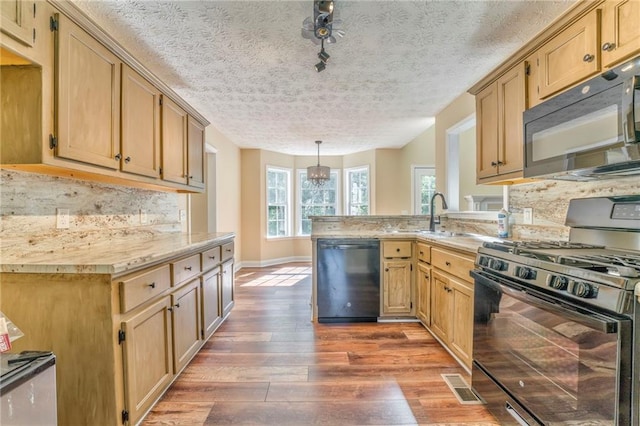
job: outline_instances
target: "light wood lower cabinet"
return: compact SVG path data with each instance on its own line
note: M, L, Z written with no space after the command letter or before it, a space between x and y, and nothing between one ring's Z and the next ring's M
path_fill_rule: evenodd
M413 242L409 241L401 241L391 240L382 242L382 257L381 261L382 273L382 279L381 316L409 316L414 314L413 303L413 281L412 277L413 263Z
M408 260L393 260L383 262L383 306L382 315L390 315L397 314L408 315L412 312L411 289L411 280L412 262Z
M472 361L473 325L473 281L469 274L470 270L475 266L473 256L440 247L431 247L430 291L430 323L428 327L437 338L458 358L460 362L470 370ZM426 271L426 265L419 265L419 276L423 273L421 267Z
M220 299L221 285L221 273L219 267L203 275L201 287L202 315L202 337L205 341L211 336L222 321L221 304Z
M472 360L473 322L473 286L469 283L433 270L432 275L432 314L431 329L452 352L470 369Z
M169 385L173 379L174 373L172 335L171 306L171 298L166 296L151 305L138 314L123 322L121 330L125 333L122 337L124 361L124 386L128 420L140 419Z
M180 372L197 352L201 345L200 291L200 280L196 279L185 285L171 294L172 304L171 308L173 328L174 372L176 373Z
M233 252L224 251L228 259L222 266L219 260L222 247L233 250L233 243L217 242L180 258L168 259L153 266L123 275L80 273L0 273L0 310L20 327L25 336L14 342L12 351L35 350L52 351L56 356L58 425L94 425L117 426L137 424L169 385L203 345L205 336L209 337L222 322L219 300L224 297L227 316L233 305ZM227 276L223 280L228 290L218 293L217 275Z
M222 315L225 316L229 313L234 305L234 265L233 260L229 260L224 262L221 267L222 271L221 280L221 297Z
M431 267L427 264L419 263L417 269L417 276L418 274L417 285L418 300L417 309L417 316L426 327L431 326Z

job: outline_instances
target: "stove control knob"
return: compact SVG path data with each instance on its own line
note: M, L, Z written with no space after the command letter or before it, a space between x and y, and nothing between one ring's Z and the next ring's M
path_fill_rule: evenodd
M535 279L536 277L536 272L530 268L521 266L516 269L516 274L518 278L525 279Z
M582 298L591 298L595 297L595 291L592 285L588 283L582 282L574 282L571 292L575 295Z
M548 285L553 288L555 289L562 290L566 290L568 284L568 280L566 277L562 276L551 275L549 278Z
M505 262L501 260L497 259L491 259L489 265L490 268L497 271L502 271L507 269L509 265Z

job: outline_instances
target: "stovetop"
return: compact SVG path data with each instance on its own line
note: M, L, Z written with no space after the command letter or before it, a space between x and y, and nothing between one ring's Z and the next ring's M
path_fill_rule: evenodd
M629 311L635 285L640 282L640 251L611 248L598 245L559 241L502 241L498 242L485 242L478 252L476 263L477 267L491 274L505 278L515 283L540 289L551 294L576 301L589 306L595 306L619 313L624 313Z
M504 241L500 242L485 242L483 247L493 250L519 256L523 265L529 264L528 259L532 259L564 265L568 267L608 274L620 277L636 278L640 276L640 252L629 250L622 250L589 244L560 241ZM500 257L500 253L494 253L495 256Z

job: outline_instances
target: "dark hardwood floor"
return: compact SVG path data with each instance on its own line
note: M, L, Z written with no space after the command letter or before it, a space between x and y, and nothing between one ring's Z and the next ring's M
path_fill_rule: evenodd
M236 304L227 320L204 346L145 419L144 425L236 425L243 424L266 425L433 425L437 424L492 425L498 424L482 405L461 405L441 377L441 373L460 373L469 381L465 372L419 323L318 324L310 322L311 268L307 262L264 268L244 268L236 274L235 290Z

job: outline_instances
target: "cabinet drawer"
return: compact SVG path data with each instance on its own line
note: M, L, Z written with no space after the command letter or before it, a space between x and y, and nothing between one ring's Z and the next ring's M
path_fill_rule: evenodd
M232 258L233 258L234 252L234 242L230 242L223 245L222 246L222 252L221 257L222 255L221 261L223 262Z
M468 272L474 268L474 259L448 251L436 248L433 248L431 255L432 265L440 269L464 280L468 281L472 280Z
M383 244L383 258L410 258L412 255L412 241L384 241Z
M431 262L431 246L428 245L423 243L417 243L417 256L418 260L422 262L429 263Z
M172 267L173 283L174 286L178 284L186 281L196 276L201 272L200 263L200 256L201 255L197 254L172 263Z
M120 308L122 313L126 312L160 294L170 287L170 270L169 265L165 265L139 273L133 274L126 277L119 281Z
M221 247L219 246L208 250L202 253L202 267L203 271L207 271L217 265L221 262Z

